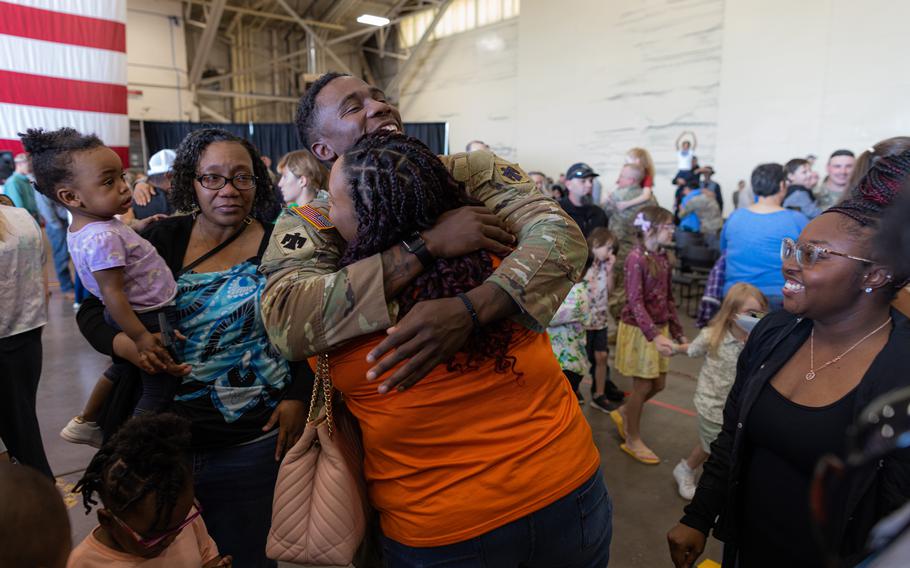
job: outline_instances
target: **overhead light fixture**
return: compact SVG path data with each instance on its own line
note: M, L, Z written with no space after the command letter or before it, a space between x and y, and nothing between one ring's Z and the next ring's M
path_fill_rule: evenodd
M385 26L390 24L390 20L384 17L366 14L359 16L356 20L358 23L381 27Z

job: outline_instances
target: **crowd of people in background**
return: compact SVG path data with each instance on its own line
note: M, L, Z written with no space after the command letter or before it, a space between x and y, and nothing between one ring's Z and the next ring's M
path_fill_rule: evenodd
M908 283L906 224L893 220L910 178L910 137L888 138L859 154L837 149L827 160L824 180L814 171L815 155L757 165L735 190L729 215L712 167L698 162L696 134L683 131L677 140L672 204L662 208L654 189L659 172L646 148L630 148L610 189L588 163L575 162L555 181L540 171L524 172L474 139L456 156L435 156L422 142L402 134L402 118L381 92L355 77L330 72L302 96L296 120L303 148L272 162L247 141L215 128L196 129L174 149L159 150L135 179L129 180L117 154L91 133L29 129L0 199L0 376L17 376L0 387L0 455L35 469L36 477L0 462L0 490L15 484L34 499L54 502L38 511L56 546L25 546L0 536L0 564L32 561L55 567L136 566L275 566L266 553L281 462L304 435L319 397L354 439L369 523L358 565L419 566L456 560L499 566L607 566L613 534L612 503L582 404L609 415L626 458L647 466L663 461L641 436L646 402L664 390L672 356L704 358L694 395L698 439L672 470L679 494L690 503L667 537L674 566L693 567L711 531L725 543L724 565L767 566L786 556L801 566L824 566L831 557L851 565L868 555L867 537L878 521L910 500L910 460L897 451L848 480L823 521L813 517L808 500L816 464L826 455L844 456L851 427L871 401L909 384L899 371L910 337L910 320L893 305ZM49 288L44 266L49 246L60 293L73 300L80 330L94 349L112 358L80 414L61 427L62 438L99 449L75 489L99 524L69 555L68 525L44 478L52 478L35 413ZM687 339L678 303L681 279L695 267L704 275L697 336ZM820 549L813 535L819 522L834 536ZM628 394L618 387L611 370L632 380ZM320 110L336 104L352 105L341 117ZM28 518L17 499L6 508Z

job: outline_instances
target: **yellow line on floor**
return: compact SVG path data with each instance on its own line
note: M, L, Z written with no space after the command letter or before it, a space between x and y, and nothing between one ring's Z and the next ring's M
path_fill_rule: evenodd
M57 477L56 485L60 491L67 509L73 508L79 502L77 495L73 493L74 483L67 482Z

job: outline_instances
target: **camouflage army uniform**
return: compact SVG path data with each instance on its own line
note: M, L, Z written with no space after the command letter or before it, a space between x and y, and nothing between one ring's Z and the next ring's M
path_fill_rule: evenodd
M823 211L835 205L841 201L843 197L843 192L837 192L831 191L823 182L813 192L816 199L816 204L821 211Z
M679 212L679 217L683 218L693 213L697 216L700 226L700 232L705 235L717 236L723 227L723 217L716 199L710 194L704 192L691 198Z
M385 301L381 256L377 254L338 270L338 263L346 245L334 229L320 229L285 209L278 221L259 269L269 277L262 299L262 315L271 340L288 359L297 360L325 351L349 339L388 328L396 321L396 306ZM515 319L530 329L543 331L573 284L581 278L587 254L586 243L579 229L556 202L537 191L535 185L519 167L483 150L440 157L456 180L464 182L469 195L481 201L504 221L508 230L518 237L518 246L488 280L502 288L522 310ZM328 215L328 203L314 200L310 205Z
M614 285L610 292L608 301L611 315L618 322L626 302L624 274L625 261L635 244L635 231L633 225L634 219L643 208L658 204L653 195L650 200L621 211L613 207L610 212L609 228L616 238L618 247L613 275ZM614 191L612 201L617 202L627 201L641 196L644 190L640 187L621 188Z

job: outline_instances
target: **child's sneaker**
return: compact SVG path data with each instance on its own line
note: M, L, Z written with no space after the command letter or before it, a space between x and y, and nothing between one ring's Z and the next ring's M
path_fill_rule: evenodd
M95 448L100 448L103 442L103 431L96 423L86 421L80 416L76 416L61 430L60 436L68 442L76 444L85 444Z
M679 495L685 499L691 501L696 491L697 486L695 482L695 471L688 466L685 460L681 460L673 470L673 476L677 483Z
M609 401L605 395L595 396L590 402L589 405L594 408L608 414L618 406L613 404Z

